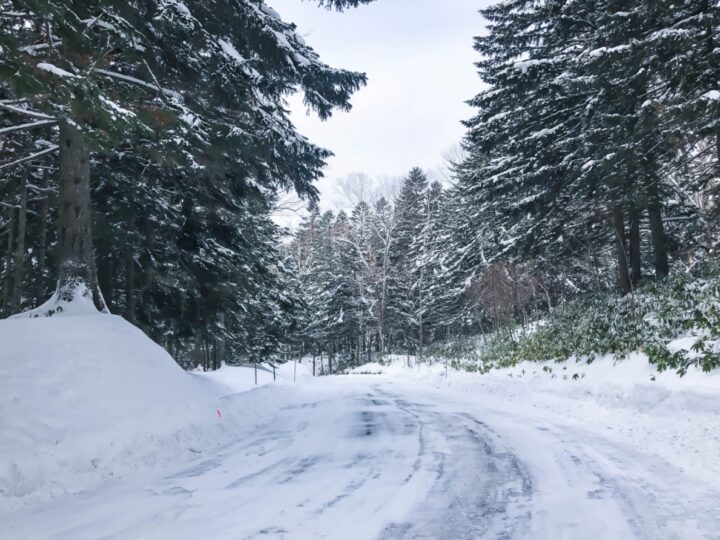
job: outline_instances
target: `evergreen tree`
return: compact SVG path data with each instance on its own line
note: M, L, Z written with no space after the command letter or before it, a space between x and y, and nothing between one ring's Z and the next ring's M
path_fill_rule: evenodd
M392 324L390 319L392 303L399 291L399 276L397 267L394 261L394 254L397 244L398 223L395 217L392 206L385 198L381 198L376 203L371 220L371 233L370 242L375 253L375 267L373 271L375 275L374 285L375 291L374 317L377 322L378 346L378 352L384 355L391 345L390 330Z
M411 274L413 280L411 289L412 303L412 321L416 331L418 355L422 356L423 347L429 341L430 331L438 320L439 297L445 285L440 264L440 256L442 245L438 243L440 224L439 212L441 211L443 194L442 186L435 181L423 194L421 201L421 213L422 221L419 225L419 231L412 241L408 257L412 261Z
M167 347L183 364L192 365L191 356L211 368L223 358L257 358L277 351L296 332L304 301L279 254L279 231L269 218L277 191L289 188L312 202L318 196L313 184L329 154L297 133L287 117L285 97L302 90L309 108L325 119L336 109L348 110L350 94L366 81L362 74L334 69L322 63L315 52L270 7L258 0L170 3L126 2L0 1L0 143L2 147L0 197L11 205L0 210L0 234L9 233L0 250L4 315L32 307L52 291L54 280L61 295L69 299L77 286L87 285L98 308L107 303ZM338 0L319 4L339 9L365 3ZM58 144L61 132L72 139L70 146ZM80 179L78 192L69 181L71 177ZM58 168L65 183L56 183Z
M284 110L284 97L292 91L303 90L307 105L325 119L337 108L348 109L350 94L365 82L365 75L333 69L321 63L318 57L295 33L295 29L259 0L172 3L122 2L41 2L17 0L12 3L13 13L20 13L2 35L0 73L11 82L28 115L50 116L35 124L59 124L60 152L60 250L58 295L69 300L77 286L87 285L97 306L104 307L97 283L91 233L90 196L90 148L111 153L126 145L132 148L141 140L151 142L135 154L128 152L127 159L143 158L181 164L202 172L196 178L203 182L218 182L230 175L255 191L291 187L304 196L315 197L313 182L328 154L296 133ZM333 2L336 8L348 3Z
M396 290L388 305L388 309L393 326L392 331L399 346L410 347L417 343L417 321L416 317L417 291L413 286L415 279L415 261L412 257L412 244L421 232L425 221L426 211L425 198L428 185L428 179L423 171L417 167L412 169L402 183L394 208L397 225L395 247L393 251L393 263L396 268L397 276Z

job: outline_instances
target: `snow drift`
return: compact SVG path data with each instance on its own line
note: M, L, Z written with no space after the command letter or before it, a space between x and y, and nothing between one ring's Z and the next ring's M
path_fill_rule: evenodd
M221 418L224 396L254 387L254 370L228 367L221 370L225 376L185 373L165 351L138 329L119 316L95 314L66 314L60 316L31 318L23 317L0 321L0 505L0 509L86 490L99 483L144 467L158 467L182 459L192 458L221 446L241 427L242 414ZM260 370L259 383L272 382L272 374ZM288 365L278 375L287 377Z

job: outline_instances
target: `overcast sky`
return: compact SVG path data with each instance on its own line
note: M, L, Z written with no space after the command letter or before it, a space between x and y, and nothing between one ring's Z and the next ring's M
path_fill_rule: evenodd
M321 9L311 0L266 0L284 19L298 24L298 32L320 55L322 60L334 67L362 71L368 74L369 84L353 96L353 111L346 113L337 113L328 121L322 122L312 115L307 115L300 97L291 100L292 118L299 130L313 142L334 152L319 186L321 193L321 206L329 208L338 207L337 180L352 173L363 173L372 178L402 176L415 165L431 170L441 164L443 153L458 144L465 130L459 121L471 117L473 111L464 103L482 88L473 63L479 58L472 47L473 37L483 32L484 22L478 12L489 0L382 0L341 13Z

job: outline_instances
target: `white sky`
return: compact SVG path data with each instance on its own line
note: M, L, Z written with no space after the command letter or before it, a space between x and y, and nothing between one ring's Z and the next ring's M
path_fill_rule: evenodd
M352 98L353 110L348 113L337 113L328 121L322 122L313 115L307 115L300 96L291 100L292 118L299 130L313 142L334 152L325 171L326 177L318 182L322 208L337 208L342 206L337 187L339 179L354 173L362 173L371 178L404 176L413 166L432 169L442 164L444 152L458 144L465 133L460 121L471 117L472 109L464 103L479 92L482 86L474 65L479 57L472 47L473 37L483 32L484 22L478 11L490 0L382 0L340 13L321 9L311 0L266 0L286 20L297 24L299 33L320 55L322 60L333 67L362 71L368 74L369 83Z

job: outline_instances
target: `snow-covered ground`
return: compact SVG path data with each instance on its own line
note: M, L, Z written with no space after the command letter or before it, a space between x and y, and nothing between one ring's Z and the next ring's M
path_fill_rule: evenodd
M224 368L213 374L190 374L181 370L170 356L135 327L118 316L81 313L77 315L0 320L0 493L0 511L85 491L109 479L126 476L150 467L160 467L210 453L233 440L246 423L242 418L222 418L225 396L254 387L255 375L253 368ZM278 369L278 383L293 381L292 363ZM258 371L258 385L273 382L272 371L262 365ZM298 377L308 376L304 366L299 366Z
M717 374L690 374L683 380L671 374L654 376L641 357L613 366L608 358L588 365L531 364L485 375L445 372L443 365L404 367L400 358L390 366L364 366L357 371L383 374L312 378L298 365L297 382L293 382L293 363L282 367L275 385L270 372L258 371L264 385L255 389L253 369L227 367L214 374L187 374L136 329L118 317L96 315L0 321L0 538L173 538L404 539L427 538L631 539L717 539L720 521L716 506L720 496L720 385Z
M426 385L441 391L491 401L505 407L511 407L521 403L542 411L579 421L595 428L608 437L617 438L639 451L648 451L674 464L687 474L720 488L720 370L707 374L693 368L682 378L672 371L657 372L644 355L634 354L626 360L616 360L608 356L597 359L590 364L583 362L546 363L526 362L511 368L494 370L486 374L476 374L446 369L444 363L425 364L397 356L387 365L372 363L353 369L351 373L380 374L385 378Z

